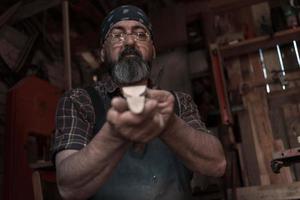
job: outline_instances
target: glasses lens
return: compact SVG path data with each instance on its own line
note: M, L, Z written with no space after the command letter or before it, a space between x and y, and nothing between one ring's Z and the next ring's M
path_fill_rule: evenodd
M124 34L122 33L111 33L110 35L110 39L112 43L116 43L122 41L124 37Z
M140 41L144 41L148 40L148 34L145 32L136 32L138 33L134 33L136 40Z
M137 41L147 41L149 38L149 34L145 32L134 32L132 33L111 33L109 36L111 42L114 43L118 43L123 41L128 37L135 37L133 38Z

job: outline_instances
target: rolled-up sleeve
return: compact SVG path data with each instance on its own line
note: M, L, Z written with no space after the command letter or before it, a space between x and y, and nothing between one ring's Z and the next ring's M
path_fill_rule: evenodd
M182 119L188 124L192 127L200 131L203 131L207 133L211 133L210 132L206 127L205 125L201 120L201 119L197 106L194 102L191 96L185 93L180 92L176 92L176 98L180 105L179 106L179 114L181 118Z
M56 112L56 126L54 138L52 148L52 157L54 158L57 153L62 150L67 149L74 149L79 150L85 146L91 139L93 135L93 128L95 119L93 106L92 106L90 98L87 93L84 89L74 89L64 94L59 101Z

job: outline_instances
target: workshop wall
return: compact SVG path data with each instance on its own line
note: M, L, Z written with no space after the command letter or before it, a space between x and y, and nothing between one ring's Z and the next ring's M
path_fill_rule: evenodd
M2 195L3 183L3 173L4 167L3 169L4 163L3 164L4 151L4 146L5 140L4 140L5 122L6 104L6 94L8 89L6 85L1 82L0 83L0 195Z
M188 59L186 49L182 48L177 48L165 53L159 54L154 61L153 66L152 76L154 81L157 82L158 86L164 89L178 91L183 91L191 94L191 87L189 75L188 64Z

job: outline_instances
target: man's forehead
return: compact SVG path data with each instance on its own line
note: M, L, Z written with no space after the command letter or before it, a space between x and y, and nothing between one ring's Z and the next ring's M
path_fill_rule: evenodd
M114 29L115 28L119 28L128 29L137 28L139 27L144 29L148 31L149 31L145 25L135 20L122 20L124 21L120 21L116 23L112 26L110 30Z

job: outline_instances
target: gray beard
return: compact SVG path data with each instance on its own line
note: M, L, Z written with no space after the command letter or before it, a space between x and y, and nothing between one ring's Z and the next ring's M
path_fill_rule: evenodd
M150 74L150 67L141 57L137 56L134 56L130 57L124 57L117 62L116 64L112 65L111 70L111 74L112 78L117 84L124 85L128 85L133 84L139 82L143 80L147 80L149 78Z

